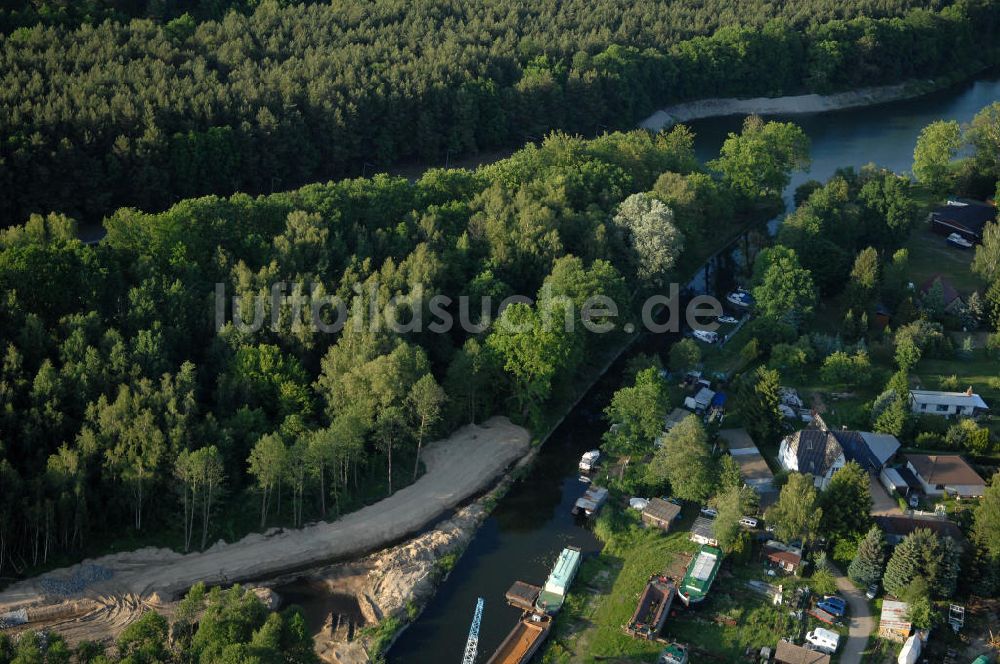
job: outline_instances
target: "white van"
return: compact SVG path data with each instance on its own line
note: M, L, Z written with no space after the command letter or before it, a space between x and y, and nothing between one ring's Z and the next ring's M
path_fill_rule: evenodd
M753 529L757 528L758 524L758 520L756 518L748 517L744 517L739 520L740 525L748 528Z
M806 634L806 641L816 646L828 654L833 654L838 648L840 635L828 629L818 627Z

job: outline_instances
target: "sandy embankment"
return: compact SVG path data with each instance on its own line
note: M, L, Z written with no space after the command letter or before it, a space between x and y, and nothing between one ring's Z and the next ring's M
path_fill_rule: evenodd
M171 601L196 583L223 584L275 576L287 572L357 557L379 549L421 530L440 516L490 486L503 471L529 451L529 432L502 417L493 417L482 425L463 427L447 439L428 444L424 456L427 472L416 482L377 503L347 515L335 522L313 524L297 530L274 530L266 534L253 534L231 544L219 543L203 553L182 554L165 549L148 548L126 553L108 555L14 584L0 594L0 613L27 606L30 623L55 607L73 602L90 604L100 615L120 611L122 602L137 603ZM45 590L67 579L73 579L82 567L95 565L114 573L107 580L96 580L76 592L55 596ZM89 611L90 617L96 623L107 622ZM51 624L48 619L36 621Z
M675 105L660 110L638 124L642 128L658 131L677 123L717 116L758 114L763 115L782 115L816 113L867 106L918 96L926 91L917 86L905 83L896 85L864 88L828 95L810 94L772 98L762 97L744 99L734 98L716 98L699 100Z

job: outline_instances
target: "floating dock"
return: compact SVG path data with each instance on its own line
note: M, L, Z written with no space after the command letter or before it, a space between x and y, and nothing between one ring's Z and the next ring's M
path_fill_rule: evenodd
M525 613L486 664L526 664L539 649L547 637L551 629L552 621L552 616L529 613Z
M522 581L517 581L505 592L505 597L507 601L511 606L527 611L532 611L542 588Z
M554 614L560 610L570 586L579 568L581 560L581 550L577 547L571 546L563 549L559 555L545 585L540 592L535 602L534 609L541 613Z
M635 611L631 619L625 628L626 633L634 637L649 640L656 639L666 620L676 592L676 587L672 580L664 576L653 575L650 579L640 597Z
M678 592L678 596L685 606L689 606L702 602L707 595L721 565L723 555L721 550L713 546L703 545L694 557L687 569Z

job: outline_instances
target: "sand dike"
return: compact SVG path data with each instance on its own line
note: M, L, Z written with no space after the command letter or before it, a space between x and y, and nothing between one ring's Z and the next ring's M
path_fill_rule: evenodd
M274 529L263 534L253 534L230 544L220 542L204 552L183 554L166 549L149 548L104 556L14 584L0 594L0 616L25 611L28 622L14 629L56 629L72 642L114 636L151 607L170 614L170 605L196 583L223 585L262 580L339 561L355 559L387 547L421 531L454 508L490 487L505 470L529 451L530 434L504 417L493 417L481 425L464 426L448 438L427 445L423 457L427 472L414 483L381 501L329 523L316 523L297 530Z

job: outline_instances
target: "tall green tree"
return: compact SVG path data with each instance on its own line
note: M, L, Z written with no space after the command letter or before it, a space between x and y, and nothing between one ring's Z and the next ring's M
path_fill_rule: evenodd
M827 486L820 495L819 504L823 511L821 527L825 534L843 538L851 538L863 534L871 523L870 514L873 502L871 497L869 476L855 461L849 461L846 465L835 472Z
M412 410L414 422L414 433L417 444L416 457L414 467L413 479L416 480L419 468L421 449L425 439L434 429L441 420L442 410L447 397L444 391L438 384L432 375L428 373L423 376L413 385L408 396L408 404Z
M783 430L784 420L780 408L780 378L777 371L760 367L741 378L738 388L738 410L749 433L759 445L775 442Z
M610 403L605 410L605 416L610 425L609 431L604 434L603 439L609 450L619 455L632 454L643 454L651 448L654 441L663 431L664 418L668 404L668 396L667 387L655 368L651 367L641 371L637 374L633 385L623 387L615 392Z
M260 520L260 528L264 530L275 491L278 489L286 471L287 448L280 434L273 433L262 436L254 446L248 459L248 472L255 480L257 488L261 495Z
M809 166L809 138L802 129L791 123L765 122L758 116L750 116L745 121L740 134L730 133L721 148L719 158L709 163L710 167L722 173L723 181L736 191L751 200L780 194L790 182L791 172L796 169L803 169Z
M673 212L664 203L643 193L631 195L622 202L612 222L623 236L626 246L630 247L632 254L633 269L640 280L658 284L662 283L680 255L683 248L683 237L674 224Z
M752 290L757 309L760 315L779 321L785 322L796 328L812 316L817 300L817 292L811 273L802 267L794 250L780 245L763 251L757 257L754 270L756 287Z
M903 597L908 586L918 577L923 577L931 589L937 586L936 580L941 572L943 555L938 537L929 529L916 529L896 546L887 564L883 578L883 585L887 593L899 598Z
M804 542L810 541L818 534L823 512L820 506L818 493L811 475L798 473L791 473L786 484L781 489L778 501L767 510L765 517L767 521L775 527L775 533L783 540L799 539Z
M876 583L882 578L884 572L886 543L881 529L873 524L859 545L856 555L848 567L848 576L859 585L866 586Z
M941 195L945 193L953 186L954 178L952 171L952 162L962 144L962 135L960 125L955 121L936 121L925 127L920 133L914 152L913 172L918 181L927 186L936 194Z
M711 492L713 484L713 472L707 434L701 421L695 415L690 415L674 426L664 437L663 444L655 453L647 469L647 474L650 481L659 484L669 482L672 494L680 499L701 502L707 499Z

